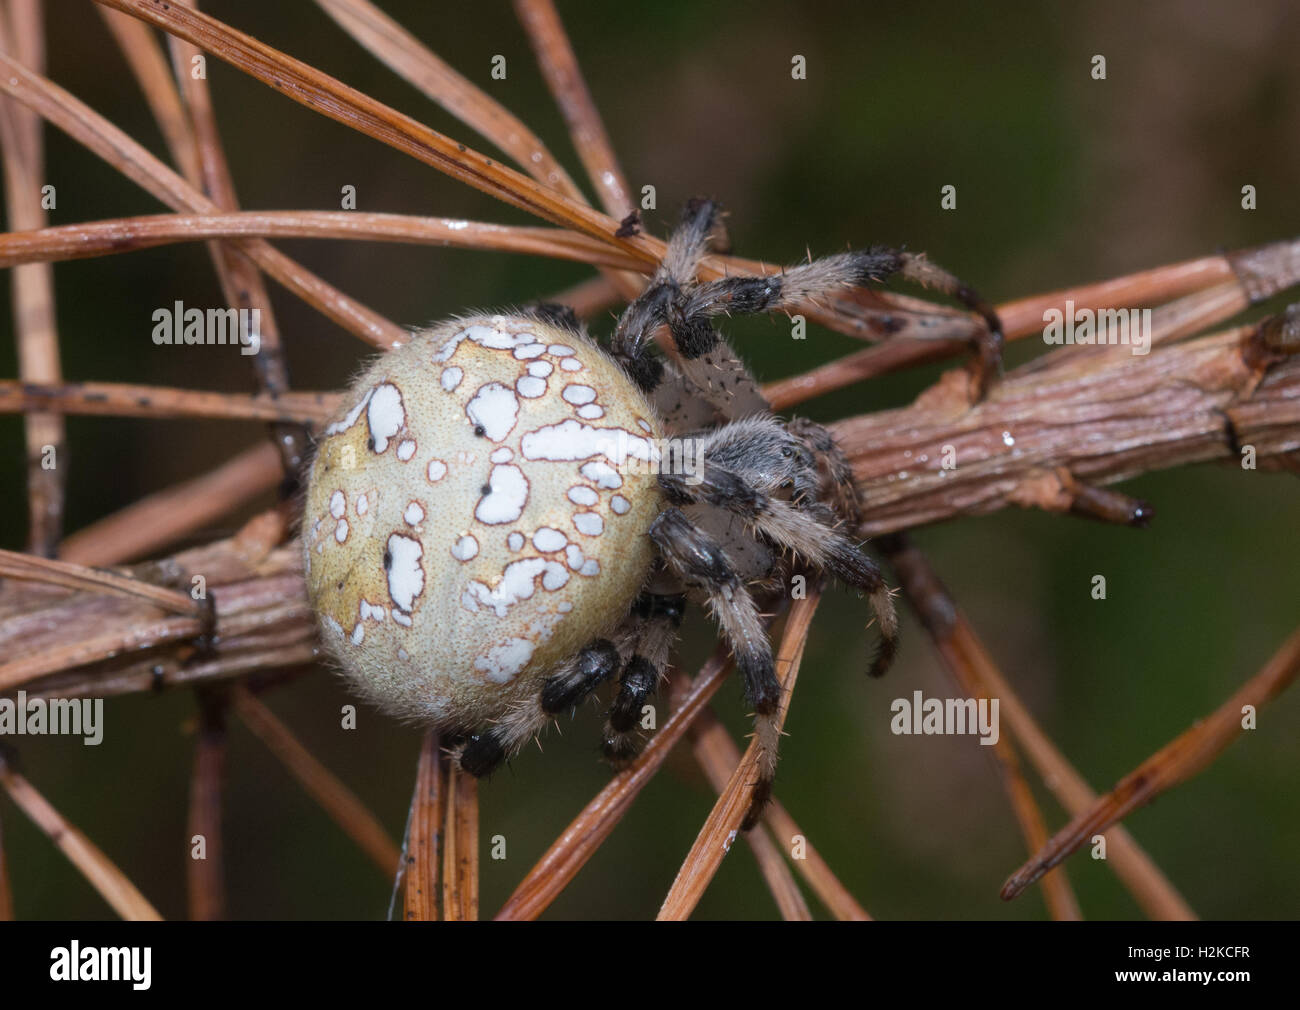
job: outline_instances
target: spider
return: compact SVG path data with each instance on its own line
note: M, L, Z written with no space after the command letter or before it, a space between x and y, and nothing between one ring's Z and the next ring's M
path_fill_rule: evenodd
M770 276L696 282L697 266L720 230L715 202L689 202L654 278L620 318L606 351L590 339L571 312L558 305L458 319L418 332L359 376L320 441L307 490L303 537L307 586L326 646L356 691L392 715L442 729L460 766L475 777L490 773L565 710L571 710L607 682L617 681L603 731L603 756L618 766L638 754L643 706L661 683L688 600L706 603L732 652L754 719L760 759L746 826L751 826L770 794L777 759L780 688L761 608L798 572L832 577L866 594L879 625L880 645L868 672L883 674L897 649L897 614L880 570L852 537L861 508L848 465L827 430L808 420L781 421L771 413L754 380L712 324L716 315L786 310L837 288L877 283L895 275L941 289L983 314L996 352L1002 334L996 316L970 289L920 256L881 247L829 256ZM670 358L651 353L652 336L665 325L678 352Z

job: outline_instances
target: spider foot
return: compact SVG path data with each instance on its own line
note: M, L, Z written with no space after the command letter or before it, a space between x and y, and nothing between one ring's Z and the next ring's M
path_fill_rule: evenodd
M761 778L754 784L751 794L750 805L741 823L740 830L748 831L757 826L771 798L773 783L771 779Z
M506 751L501 742L491 730L482 733L470 735L462 746L453 751L460 768L475 778L481 778L490 774L499 768L506 758Z
M983 401L993 386L1003 376L1003 360L1004 338L998 318L989 310L993 320L986 319L989 328L978 333L972 340L972 356L968 368L970 376L970 400L973 406Z
M986 397L993 384L1002 375L1002 358L1004 342L1004 331L1001 320L992 306L976 291L951 273L931 261L922 254L902 252L897 254L898 261L897 272L904 279L946 294L982 318L985 327L972 338L973 359L970 366L971 378L971 402L976 405Z
M778 706L774 702L770 705L759 705L754 724L754 745L756 749L756 761L757 777L751 790L749 807L741 823L741 830L748 831L758 823L772 795L781 732L779 722Z

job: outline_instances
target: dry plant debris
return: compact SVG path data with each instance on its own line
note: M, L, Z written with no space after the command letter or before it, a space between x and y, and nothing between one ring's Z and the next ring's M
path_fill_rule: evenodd
M0 2L0 120L10 232L0 237L0 264L13 270L20 375L0 382L0 412L22 412L30 459L28 553L0 552L0 694L50 700L174 689L193 689L199 701L189 823L215 857L191 864L189 913L196 919L224 914L220 803L229 715L244 722L380 868L396 874L403 919L479 917L477 783L449 762L436 735L424 738L402 853L377 820L259 699L259 694L309 670L319 655L287 508L262 513L233 536L166 556L164 550L241 507L302 465L311 431L335 406L336 394L291 389L265 283L270 278L373 348L401 342L404 329L312 273L269 243L284 238L418 243L573 260L598 271L586 284L557 296L584 315L637 293L666 248L635 219L631 193L552 0L516 0L514 6L603 211L590 207L577 184L528 127L367 0L316 0L358 43L520 166L518 171L201 12L193 2L99 0L102 14L149 102L176 165L171 168L43 74L43 24L36 0ZM834 428L869 507L860 534L879 535L1016 505L1137 523L1143 506L1104 486L1163 468L1232 457L1249 443L1262 467L1296 470L1300 452L1300 366L1294 322L1273 320L1202 335L1245 308L1300 283L1300 241L1189 261L997 306L1010 341L1040 334L1045 312L1071 301L1078 307L1157 306L1152 353L1139 359L1107 348L1063 347L1011 372L972 408L961 372L951 372L908 407L843 419ZM963 695L1000 698L1010 727L994 756L1031 856L1002 891L1010 898L1039 880L1054 918L1081 917L1062 862L1094 833L1109 832L1112 869L1152 918L1193 918L1193 911L1118 822L1208 764L1241 730L1241 710L1271 701L1300 671L1300 638L1292 636L1268 665L1215 713L1164 747L1099 798L1036 726L921 553L899 534L881 544ZM262 310L261 352L253 356L254 394L63 380L50 264L204 240L230 306ZM200 52L224 61L286 96L540 220L530 227L381 213L240 210L205 80L180 71ZM502 919L536 919L581 869L683 737L719 798L663 903L660 918L689 917L737 836L753 767L708 707L730 664L720 650L692 677L675 673L676 706L643 754L593 797L494 915ZM271 441L65 537L63 471L39 466L43 446L63 447L64 414L270 421ZM776 410L874 376L960 353L978 324L964 312L894 293L849 290L804 307L808 318L872 345L763 390ZM50 227L38 209L43 121L63 131L174 212ZM811 918L797 875L838 919L870 918L812 847L785 865L798 827L778 801L748 839L780 914L791 920ZM157 918L157 912L110 860L48 803L7 754L0 762L0 785L123 918ZM815 592L785 613L779 664L792 689L820 596ZM1025 780L1027 762L1075 818L1053 835ZM776 272L765 264L719 253L704 260L701 278ZM0 918L12 915L12 874L0 846ZM950 449L963 458L958 470L940 463ZM1081 424L1099 435L1086 444L1076 436ZM189 592L199 572L207 592Z

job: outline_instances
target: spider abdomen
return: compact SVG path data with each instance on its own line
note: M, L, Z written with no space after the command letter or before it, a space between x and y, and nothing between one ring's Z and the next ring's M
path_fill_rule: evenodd
M656 478L660 432L649 404L613 361L586 338L534 317L497 315L455 320L414 334L410 342L379 359L351 386L339 413L323 432L308 488L303 533L308 593L322 625L322 638L358 691L392 714L467 730L539 690L539 679L625 615L650 566L654 549L645 533L662 506Z

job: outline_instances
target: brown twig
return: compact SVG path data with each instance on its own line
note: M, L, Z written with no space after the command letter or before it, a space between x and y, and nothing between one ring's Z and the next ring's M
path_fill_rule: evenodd
M634 209L627 183L557 11L550 0L514 0L515 12L527 34L546 82L564 117L571 138L589 178L596 187L602 206L611 217L622 220Z
M170 643L188 642L204 633L205 627L203 620L191 617L136 619L130 627L79 638L61 646L52 647L0 663L0 692L15 688L45 675L119 657L124 654L149 652Z
M461 182L544 219L596 236L653 261L659 253L659 243L638 237L616 238L617 222L457 142L336 80L332 77L202 13L157 0L95 0L153 24L201 48L276 89L293 100L415 158Z
M690 689L665 723L651 739L643 752L630 765L619 772L585 807L548 849L520 883L495 917L499 920L535 920L555 899L610 835L634 799L656 773L671 750L719 687L730 665L723 648L719 647L693 680Z
M1223 302L1227 311L1200 318L1198 329L1209 327L1256 301L1266 292L1270 295L1300 281L1295 260L1300 254L1300 241L1290 240L1232 253L1199 258L1099 282L1007 302L996 307L1008 341L1043 334L1045 311L1062 308L1071 300L1077 309L1134 308L1156 304L1228 284L1231 296ZM961 354L967 345L961 340L892 339L794 376L765 384L764 394L778 411L848 385L900 369ZM1264 284L1243 282L1233 263L1261 260L1259 269L1251 273L1268 277Z
M279 327L264 277L252 261L240 255L236 244L221 242L208 245L227 306L250 313L248 318L255 319L260 347L250 362L258 390L274 396L288 391L289 380ZM169 40L173 61L193 130L193 144L197 148L201 190L227 213L239 211L238 199L218 130L207 77L190 72L199 50L172 36ZM285 476L295 480L307 454L309 435L304 425L278 423L270 426L269 436L280 455ZM176 0L194 8L196 0Z
M565 119L569 135L606 212L621 223L620 233L641 231L641 223L634 209L626 180L557 12L549 0L515 0L516 13L530 40L543 76ZM623 298L633 299L644 287L644 281L634 272L603 270ZM586 200L579 193L574 198Z
M173 617L159 634L156 605L115 595L77 593L61 587L0 583L0 653L8 658L0 668L0 690L23 686L31 696L108 696L175 685L211 682L250 672L298 666L316 657L315 628L302 582L300 548L272 548L279 531L265 535L266 516L258 516L235 536L135 568L136 575L153 583L192 587L202 582L214 605L215 626L206 650L196 654L192 639L204 630L205 621Z
M146 556L212 523L253 498L278 486L282 476L279 455L272 445L260 443L253 448L240 453L211 471L143 498L65 538L61 544L60 557L64 560L86 565L113 564Z
M1300 446L1300 361L1295 357L1269 370L1249 400L1241 401L1234 390L1255 380L1255 371L1244 364L1240 330L1160 349L1140 361L1114 355L1082 357L1077 368L1060 366L1040 375L1031 369L1011 374L984 405L970 410L944 402L945 384L910 408L848 420L836 426L871 504L863 532L880 533L967 512L982 512L1012 504L1059 504L1061 468L1082 479L1099 483L1198 459L1229 457L1233 452L1223 428L1226 409L1242 441L1254 444L1264 464L1276 453ZM277 600L285 615L279 638L257 644L263 655L297 663L313 637L296 567L280 576L293 578L293 588ZM67 656L35 666L51 676L40 687L56 683L67 688L92 684L100 691L140 690L150 685L149 667L127 664L52 676ZM227 651L221 642L212 659L187 662L167 650L151 652L168 678L190 683L253 668L253 655ZM97 624L80 613L85 604L61 605L60 625L90 636L95 629L123 634L134 626ZM31 658L24 645L63 649L68 642L44 639L31 625L23 624L27 638L17 640L21 654ZM955 446L957 467L946 478L935 476L943 445ZM1100 436L1096 442L1079 438L1080 425ZM227 556L229 545L216 548L215 557ZM277 627L263 619L264 634ZM153 620L140 614L135 627Z
M833 431L850 460L870 510L860 531L866 536L963 515L983 514L1009 505L1061 509L1071 505L1056 473L1061 467L1089 485L1105 485L1176 465L1238 456L1234 442L1253 445L1263 462L1300 448L1300 356L1278 365L1251 391L1258 376L1248 354L1257 327L1246 327L1155 350L1145 357L1131 357L1123 347L1105 355L1081 355L1077 361L1044 371L1028 366L1008 375L987 400L968 410L963 375L953 372L909 407L857 417L833 425ZM1233 433L1224 429L1230 416Z
M796 869L830 912L840 921L870 921L872 918L837 877L791 816L778 801L773 800L764 812L764 818L777 845L788 852L798 839L804 839L804 857L795 861ZM738 762L740 756L737 750L735 754Z
M539 137L505 107L452 68L403 27L367 0L316 0L317 4L350 35L387 66L429 98L504 151L523 169L543 184L580 200L581 193L561 165L549 152Z
M999 699L1000 715L1045 783L1068 812L1075 814L1088 807L1097 797L1082 777L1052 744L1002 675L968 621L920 552L901 543L890 550L891 562L914 608L942 653L955 665L970 671L984 696ZM1175 888L1125 829L1119 826L1111 833L1108 863L1148 916L1155 920L1196 919L1195 914Z
M117 42L163 135L165 141L183 176L196 186L202 178L192 122L175 83L166 55L155 34L147 25L123 13L98 6L100 15Z
M871 918L836 876L822 857L780 802L774 797L764 811L764 821L777 848L788 854L797 841L802 843L803 857L791 860L795 868L830 912L840 921L867 921ZM725 727L717 719L711 709L707 709L692 723L691 732L697 757L703 749L709 753L719 769L724 771L723 786L739 763L741 753ZM750 831L745 838L753 837L755 833Z
M198 617L202 612L202 606L187 594L138 579L63 561L57 561L0 549L0 576L64 587L82 591L114 593L144 601L172 613Z
M622 234L621 223L561 193L550 190L329 77L203 14L157 0L95 0L149 22L216 55L299 102L518 208L594 237L643 262L643 271L656 267L666 248L662 241L643 234ZM979 327L969 316L894 295L853 290L829 296L825 305L802 306L800 311L834 329L867 339L934 330L934 321L951 321L942 331L960 341L972 337ZM60 107L76 108L76 116L88 117L100 134L116 129L49 82L33 78L11 63L0 64L10 75L0 88L29 104L144 185L138 175L139 151L125 165L110 144L108 154L59 118ZM339 312L338 322L378 346L387 347L401 338L386 330L382 319L370 318L370 331L356 327L360 306L329 299L306 284L304 271L254 243L244 250L267 272L327 313ZM701 264L700 277L714 278L737 273L778 273L781 268L732 257L709 257ZM210 213L214 207L188 205L185 200L161 198L175 206ZM126 139L117 130L113 140Z
M379 821L349 789L311 754L267 707L240 684L230 692L234 709L244 723L276 756L314 799L385 874L393 873L400 860L399 850Z
M189 687L278 671L298 670L320 660L312 626L303 614L300 627L292 631L275 631L262 635L242 635L239 646L219 649L213 659L186 661L156 649L145 651L145 658L133 662L96 664L83 669L64 669L57 672L43 671L34 676L24 676L18 684L0 686L0 693L22 685L30 698L105 697L151 691L164 686L172 688ZM273 623L282 620L281 611L269 615ZM188 647L176 652L191 656L194 650Z
M160 920L161 916L116 865L80 831L66 820L39 792L0 755L0 783L11 799L59 849L119 916L127 920Z
M623 234L620 222L498 163L297 60L254 39L209 16L158 0L95 0L153 24L204 49L304 105L509 204L547 220L595 237L654 267L666 249L662 241L643 234ZM877 339L898 328L884 323L881 316L898 316L898 297L872 293L852 292L829 297L825 306L804 307L808 316L843 332ZM700 267L700 277L713 278L730 273L776 273L781 269L730 257L708 257ZM955 335L975 333L969 316L960 316ZM952 315L927 304L926 318ZM274 276L276 271L259 260L259 265ZM11 93L25 90L11 84Z
M813 921L812 913L777 845L767 833L752 831L746 834L746 839L754 854L765 881L785 921ZM726 780L724 776L715 788L725 786Z
M623 241L609 232L610 220L594 212L583 212L577 200L548 199L540 187L533 186L516 173L502 171L491 161L458 145L459 156L452 148L453 142L395 113L385 107L343 87L336 82L248 38L230 30L214 20L183 9L177 11L175 4L168 4L158 0L107 0L115 8L130 9L139 16L146 17L154 23L176 30L178 24L194 34L204 35L216 47L219 54L278 88L295 91L294 98L311 106L313 101L329 105L322 111L338 120L360 128L402 150L438 167L452 175L510 202L548 218L585 231L587 235L575 237L588 244L593 258L587 260L607 267L611 265L609 259L603 262L593 257L601 255L594 250L604 249L607 257L625 257L619 262L629 266L640 264L640 270L653 265L653 261L662 250L662 244L648 237L632 241ZM302 662L303 651L311 652L310 621L306 619L302 606L300 579L291 562L286 560L282 553L273 560L268 553L274 540L269 540L257 561L246 564L247 558L239 557L239 564L245 564L242 580L231 577L232 582L224 583L214 579L214 585L220 585L217 615L224 629L229 633L206 660L201 657L195 662L195 651L189 641L148 643L139 650L148 658L137 661L134 656L115 657L98 661L78 670L47 671L41 678L40 684L34 685L37 690L49 690L54 684L81 684L83 689L91 685L127 689L139 689L143 663L157 661L152 673L145 674L146 678L153 677L152 683L159 683L158 677L175 682L203 683L208 676L230 675L231 670L246 669L259 669L258 663L275 664L293 664ZM1194 373L1192 384L1205 391L1201 384L1207 377L1208 370L1214 392L1220 389L1212 383L1223 376L1215 369L1220 369L1224 374L1231 373L1228 377L1233 398L1225 410L1232 409L1234 436L1244 430L1248 433L1262 431L1278 436L1277 445L1287 446L1295 427L1296 418L1286 411L1286 399L1293 396L1289 372L1284 368L1275 370L1263 385L1264 396L1254 399L1254 385L1249 383L1237 384L1236 362L1217 359L1207 367L1206 359L1190 358L1171 367L1169 373L1157 378L1157 385L1163 388L1175 386L1178 381L1186 381L1185 377L1175 378L1179 373L1179 369L1189 365ZM281 275L292 276L313 305L332 305L337 317L358 332L363 332L372 343L385 346L395 341L392 324L373 314L367 320L366 311L354 303L332 302L322 286L313 287L312 281L316 281L290 261L281 257L263 243L243 242L239 247L256 258L274 275L277 265ZM868 337L873 333L872 326L879 325L883 313L888 313L891 306L903 305L903 300L893 296L881 296L864 292L852 292L833 296L827 308L817 307L813 317L826 320L828 325ZM555 23L539 33L544 36L549 32L554 35L551 43L560 47L558 56L541 56L544 73L551 75L558 69L563 69L566 59L572 63L573 77L581 91L577 98L586 98L587 110L583 115L599 129L599 120L577 72L576 62L550 3L519 0L521 10L537 12L550 17ZM1059 498L1059 488L1050 485L1050 481L1059 471L1070 472L1058 466L1040 473L1025 475L1016 490L1008 494L1006 499L988 507L996 507L1011 502L1022 504L1039 504L1048 507ZM149 615L135 601L111 600L125 609L111 614L104 612L102 616L114 616L120 620L116 628L107 632L93 625L86 630L99 634L86 634L87 641L103 643L127 635L151 628ZM359 12L371 18L370 30L381 29L371 42L381 48L385 40L390 47L394 44L392 37L384 38L385 20L378 11L359 0L320 0L323 6L350 11L355 15ZM42 607L47 603L53 607L66 606L74 610L84 602L66 593L57 592L51 587L41 587L50 590L49 594L38 594L37 599L19 608L26 620L34 621L43 616ZM938 320L934 332L959 332L964 328L969 329L969 322L962 315L932 307L917 305L915 309L918 319ZM476 912L476 891L477 873L470 882L457 883L448 894L449 912L453 907L461 913ZM171 185L171 181L153 171L151 167L139 168L140 163L135 152L126 152L113 148L112 138L107 145L110 161L120 167L135 164L136 171L152 177L155 184L164 190ZM62 105L62 98L47 89L39 99L32 99L32 81L15 72L4 74L11 94L22 92L33 105L39 105L41 101L52 102L55 107ZM715 257L709 261L702 272L707 276L711 270L715 276L727 271L738 272L768 269L764 267L732 258ZM455 823L454 830L448 830L448 846L458 843L462 853L467 850L476 853L477 844L469 844L463 836L464 831L477 829L477 819L475 815L472 819L463 818ZM1106 371L1102 365L1080 365L1075 360L1065 361L1063 356L1055 356L1063 359L1063 371L1073 382L1083 376L1086 381ZM215 199L207 204L180 202L183 209L195 210L200 214L212 213L214 208L219 206L234 207L233 192L230 199L221 199L218 186L209 188ZM910 349L905 345L899 345L900 349L891 360L896 364L920 359L915 356L908 358L909 354L932 354L935 348L945 346L941 340ZM941 415L957 402L940 389L926 403L926 409ZM608 833L635 792L634 789L618 808L619 812L598 823L596 830ZM583 844L579 838L576 848L556 856L556 863L566 867L573 865L571 876L582 863L572 864L573 855ZM470 810L470 800L464 800L460 803L452 802L447 804L448 821L456 819L458 810L462 815ZM277 608L269 605L265 595L273 585L282 600L290 601ZM18 49L19 62L39 69L39 59ZM616 171L617 167L606 141L602 153L598 137L593 152L607 156L608 162ZM1155 467L1153 460L1145 457L1135 460L1129 459L1124 462L1140 469ZM53 383L47 383L44 387L38 386L21 394L32 396L37 402ZM35 11L33 0L20 0L12 6L14 10ZM926 521L928 516L921 510L903 520L903 525L910 525L917 521ZM949 340L946 353L954 353L962 348L962 341ZM5 598L4 587L0 585L0 614L11 601ZM549 899L542 896L532 899L539 913ZM1293 447L1280 449L1266 458L1280 458L1282 454L1296 451ZM95 607L106 607L110 601L92 598L88 605ZM471 112L469 122L475 117L483 119L484 111L481 105ZM1275 388L1268 387L1270 382L1276 386L1279 372L1283 374L1281 395ZM1051 388L1043 375L1029 381L1038 383L1045 389ZM1229 297L1220 301L1220 308L1231 305L1233 300L1232 292L1227 292ZM1026 305L1023 310L1026 319L1032 320L1033 305ZM268 387L274 392L283 391L285 383L281 383L277 386L273 380ZM438 86L432 90L450 93L455 90L453 86ZM954 513L966 510L968 503L957 501ZM111 136L103 131L98 123L94 128L100 130L101 150L104 146L102 138ZM908 476L895 473L890 478L902 483ZM246 267L244 277L257 278L256 272ZM32 653L21 653L18 662L30 660ZM215 131L210 134L209 151L215 146ZM27 117L31 124L23 129L35 129L35 117ZM78 653L64 653L62 658L86 654L84 649ZM1121 410L1106 402L1102 410ZM6 667L0 667L0 685L4 685L3 674ZM408 60L405 72L409 73L415 64ZM703 673L696 683L697 697L701 681L705 680ZM31 678L33 668L29 665L24 676ZM567 877L558 883L554 893L567 882ZM1016 322L1015 313L1008 307L1012 323ZM963 435L969 433L950 423L950 428L961 430ZM1251 392L1243 394L1242 390L1248 384ZM951 422L953 417L945 415L944 423ZM182 36L194 41L193 37L181 31ZM554 247L543 254L554 255ZM1172 285L1175 280L1166 276L1166 281ZM1120 477L1108 476L1104 479L1123 479ZM606 809L615 809L618 803L614 803ZM573 106L582 112L581 103ZM1210 455L1228 455L1219 451ZM249 408L235 405L236 410ZM449 874L446 879L451 882L454 878ZM1212 271L1208 269L1204 272L1207 277ZM241 662L253 664L240 667ZM186 124L180 124L177 129L183 129ZM214 148L219 156L219 145ZM1088 355L1077 355L1080 360ZM982 420L987 423L991 418L987 417ZM989 415L996 420L999 415ZM437 60L430 53L427 57ZM1188 271L1189 277L1196 271ZM43 404L48 408L50 400ZM788 908L793 909L794 905L789 903ZM182 393L183 398L191 395ZM1053 374L1053 381L1059 377ZM671 741L663 746L671 746ZM421 60L424 55L417 54ZM610 195L602 190L604 196ZM75 402L74 395L69 398ZM59 387L65 390L71 387ZM1242 424L1237 423L1240 417ZM10 668L11 675L15 672Z
M439 759L445 771L446 793L446 825L443 837L443 913L445 921L477 921L479 913L478 785L475 778L462 770L444 755Z
M946 625L941 625L935 615L939 613L958 613L956 605L942 590L942 586L919 550L901 535L877 541L877 545L899 569L903 586L931 636L947 668L967 696L978 700L990 697L989 689L981 676L980 665L968 655L954 647ZM992 747L995 765L1030 853L1037 851L1048 838L1045 819L1022 773L1020 758L1008 735L999 735ZM1043 896L1052 918L1057 921L1082 919L1082 914L1076 897L1063 871L1054 871L1043 879Z
M1087 842L1171 788L1191 778L1203 770L1244 731L1247 719L1253 720L1261 710L1300 676L1300 630L1292 634L1260 671L1211 715L1200 721L1146 760L1108 792L1079 814L1026 863L1008 879L1001 892L1004 899L1012 899Z
M593 236L653 266L663 253L663 243L648 236L618 236L619 223L559 193L547 189L319 72L206 16L155 0L97 0L148 21L217 55L293 98L508 203ZM944 332L928 323L950 317L949 339L915 342L898 339L880 349L890 368L960 352L976 331L968 316L888 294L856 291L833 294L825 304L804 307L808 316L842 332L876 340L890 334L905 336L930 328L932 337ZM709 279L731 273L775 273L781 268L732 257L710 257L702 265L700 275ZM1187 266L1178 278L1167 272L1141 281L1154 292L1213 274L1213 268ZM1021 311L1028 316L1036 306L1029 305Z
M541 141L530 129L490 96L447 65L406 30L366 0L317 0L318 4L361 44L425 95L508 153L518 165L536 180L581 204L587 204L585 196ZM635 275L613 270L601 260L602 272L626 297L635 294L643 285Z
M759 743L755 737L737 765L685 859L659 911L658 918L662 920L684 920L693 911L735 839L751 802L759 755ZM776 660L776 670L782 686L781 700L777 718L778 728L784 724L811 624L821 598L820 589L810 590L807 597L792 602Z
M744 836L755 857L765 881L785 921L811 921L812 915L773 837L764 832L750 831ZM707 709L692 727L693 749L697 762L716 793L721 794L738 763L740 756L733 742L729 749L721 738L731 739L724 728Z
M457 219L352 211L299 211L246 211L226 213L154 215L63 225L27 232L12 232L0 236L0 267L43 261L61 261L127 253L169 244L221 238L323 238L362 241L382 241L527 254L590 264L636 269L642 263L591 238L552 227L520 227Z
M327 419L337 406L338 394L297 392L274 396L267 394L236 394L112 383L70 383L47 385L0 379L0 413L10 413L56 407L63 413L129 417L191 417L232 420L280 421L292 423L317 424Z
M0 53L0 91L31 108L173 209L205 214L220 213L218 206L115 126L61 88ZM352 299L262 240L248 240L240 244L240 251L290 291L347 330L375 346L385 348L404 341L406 331Z
M1000 738L994 748L996 764L1027 846L1030 852L1038 851L1047 839L1046 821L1023 774L1018 754L1006 738ZM1063 870L1058 868L1045 875L1042 881L1044 899L1049 913L1054 921L1077 921L1083 918L1079 902Z
M440 737L435 731L427 731L423 737L409 817L409 826L405 849L403 898L403 918L407 921L433 921L439 918L439 874L440 834L444 820Z
M29 513L29 551L52 557L62 533L66 465L64 420L58 413L30 411L24 419ZM0 145L3 149L5 200L9 228L14 230L44 227L47 217L43 202L42 184L44 157L40 119L16 102L0 101ZM39 383L57 383L62 379L56 322L53 272L48 265L33 265L15 269L11 279L20 378ZM44 41L40 5L32 0L12 0L0 9L0 50L39 69L44 64Z
M227 705L225 695L214 692L196 691L199 713L187 824L187 842L191 847L187 873L190 919L194 921L214 921L225 918L225 891L223 865L222 800L227 743L226 722ZM197 844L204 846L201 856L192 849Z

